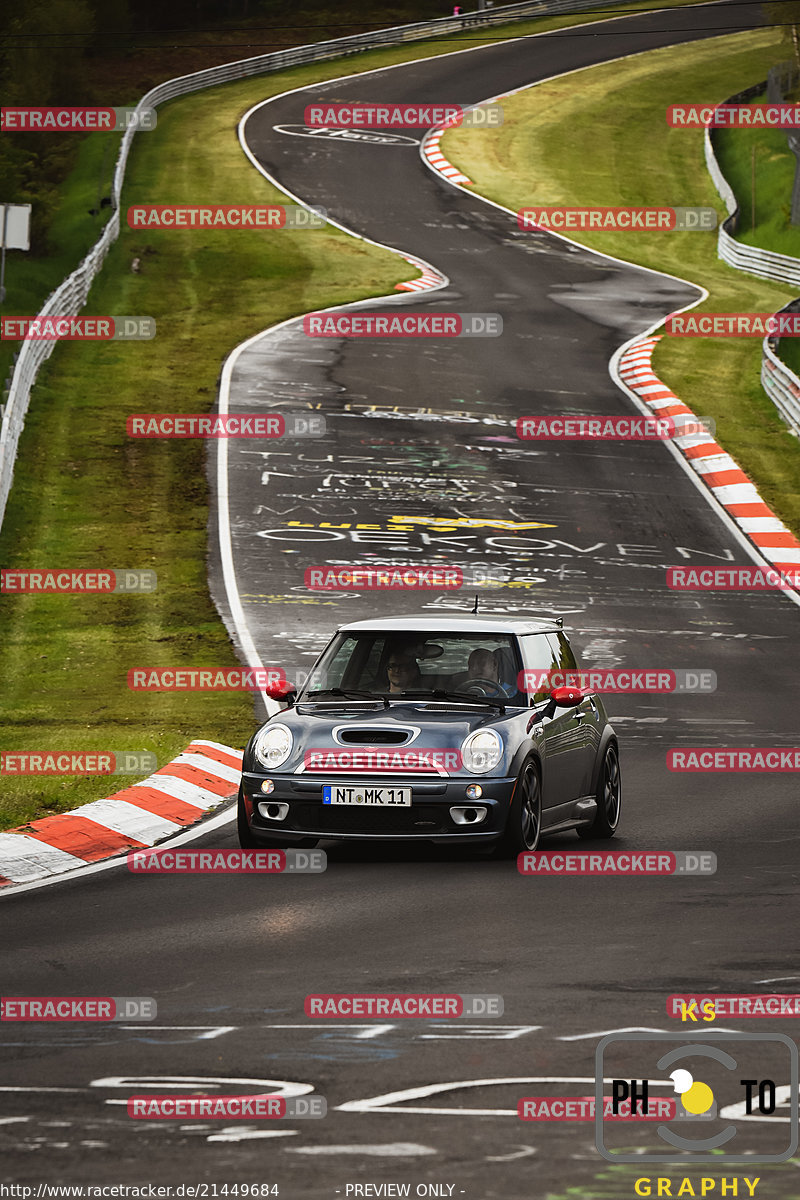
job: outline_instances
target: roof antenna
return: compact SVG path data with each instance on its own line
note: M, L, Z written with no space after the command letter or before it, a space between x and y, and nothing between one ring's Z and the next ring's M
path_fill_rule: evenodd
M474 605L472 611L473 615L478 613L478 604L479 598L477 592L475 595Z

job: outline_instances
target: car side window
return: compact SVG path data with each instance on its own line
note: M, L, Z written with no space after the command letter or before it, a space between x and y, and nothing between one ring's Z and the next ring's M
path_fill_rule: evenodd
M558 634L548 634L546 635L552 646L556 665L559 670L579 670L578 664L573 651L565 635L559 632Z
M559 667L556 647L545 633L523 634L521 639L525 661L525 669L537 674L548 672ZM548 698L549 693L548 688L544 687L528 693L528 704L539 704Z

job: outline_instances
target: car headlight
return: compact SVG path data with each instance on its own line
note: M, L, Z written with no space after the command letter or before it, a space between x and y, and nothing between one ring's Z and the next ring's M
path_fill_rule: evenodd
M282 724L269 723L257 734L253 747L254 753L259 762L266 768L273 769L282 765L290 756L293 745L293 736L290 729Z
M503 743L497 732L490 729L475 731L465 739L461 747L462 765L471 773L484 774L496 767L503 757Z

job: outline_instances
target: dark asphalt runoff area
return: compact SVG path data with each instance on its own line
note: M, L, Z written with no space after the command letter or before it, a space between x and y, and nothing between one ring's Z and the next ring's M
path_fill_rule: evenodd
M515 438L514 420L530 413L636 414L634 406L609 378L608 361L621 343L698 295L695 287L611 261L542 234L520 232L511 217L451 187L422 164L417 146L369 144L277 132L273 126L299 125L312 99L468 103L617 56L731 31L755 7L725 4L663 11L433 59L279 98L255 111L245 126L250 150L284 188L358 233L424 259L448 277L445 290L372 303L372 311L500 313L502 338L309 340L296 326L265 336L239 356L232 376L232 411L294 411L326 417L326 439L227 444L233 565L247 625L262 662L297 672L309 665L337 625L361 617L464 611L473 593L313 593L303 585L306 566L378 563L503 567L514 585L481 590L481 611L502 615L561 614L585 666L710 669L719 681L714 694L611 696L606 701L622 745L623 815L614 849L713 851L719 864L713 877L523 878L512 864L465 850L323 843L329 866L323 875L130 875L124 866L3 899L3 995L153 996L159 1012L153 1024L3 1024L0 1094L1 1177L20 1185L59 1184L206 1185L195 1196L240 1195L222 1185L271 1185L283 1199L405 1195L466 1197L628 1197L641 1177L690 1178L699 1196L701 1178L720 1181L759 1177L758 1198L800 1195L799 1164L609 1164L597 1153L592 1122L523 1123L515 1114L521 1096L592 1095L597 1043L604 1032L633 1029L687 1032L665 1009L670 993L795 991L798 983L798 791L792 774L674 774L665 765L670 746L796 746L797 608L780 593L674 593L665 586L667 565L750 564L747 552L665 447L657 443L524 443ZM128 1095L180 1091L223 1095L266 1092L326 1097L327 1118L255 1122L130 1120ZM303 1015L307 993L499 993L505 1009L498 1019L314 1021ZM742 1043L736 1077L719 1082L720 1108L741 1099L740 1072L783 1087L774 1121L740 1120L735 1140L740 1155L771 1154L788 1137L787 1064ZM629 1044L614 1058L614 1076L655 1078L651 1043ZM724 1030L795 1034L796 1018L716 1022ZM662 1151L655 1129L630 1125L615 1146ZM213 562L212 592L237 641L219 565ZM192 847L237 845L233 823ZM544 850L587 850L572 833L544 842ZM662 197L663 204L692 204L692 196Z

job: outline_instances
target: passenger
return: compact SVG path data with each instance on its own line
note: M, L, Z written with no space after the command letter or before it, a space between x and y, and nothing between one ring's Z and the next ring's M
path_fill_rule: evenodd
M389 656L387 664L387 671L390 693L400 693L405 691L419 689L424 685L417 661L412 656L401 651L392 651Z

